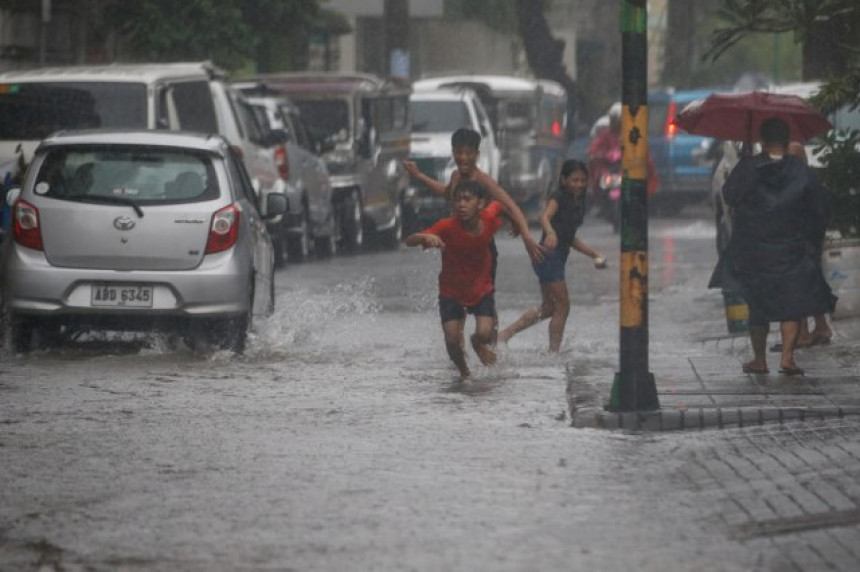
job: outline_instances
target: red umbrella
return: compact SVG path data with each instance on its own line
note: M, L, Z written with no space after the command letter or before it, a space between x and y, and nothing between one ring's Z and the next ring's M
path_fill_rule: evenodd
M804 141L814 136L832 129L831 123L819 112L797 96L755 91L736 93L715 93L705 98L691 102L676 116L675 122L679 127L692 134L708 136L723 140L751 142L758 140L760 125L766 118L777 117L785 121L791 130L791 139L795 141Z

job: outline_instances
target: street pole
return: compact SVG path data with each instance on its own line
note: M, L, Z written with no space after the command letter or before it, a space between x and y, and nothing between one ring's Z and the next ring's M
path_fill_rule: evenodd
M647 11L646 0L621 0L622 62L622 161L623 173L621 203L620 310L619 358L620 370L615 375L607 409L611 411L639 411L659 409L659 403L653 374L649 372L648 353L648 238L647 185L649 160L648 145L647 72Z

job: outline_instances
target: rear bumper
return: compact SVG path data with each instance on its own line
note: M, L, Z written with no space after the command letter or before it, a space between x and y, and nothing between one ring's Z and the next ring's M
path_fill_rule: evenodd
M122 271L55 267L48 264L43 253L24 248L11 248L3 269L3 300L8 309L18 314L49 316L80 316L140 319L148 316L201 317L227 317L248 313L251 270L250 263L241 261L232 250L207 256L197 268L185 271ZM91 302L92 286L95 282L125 284L145 284L153 286L153 304L151 308L123 307L92 307Z

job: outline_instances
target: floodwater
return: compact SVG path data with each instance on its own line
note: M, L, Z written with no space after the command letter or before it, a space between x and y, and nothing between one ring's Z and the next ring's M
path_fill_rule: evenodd
M733 487L700 479L697 466L737 448L738 440L771 442L772 433L631 434L571 428L564 394L568 376L584 376L610 384L617 357L617 239L606 225L592 221L579 234L610 257L610 270L599 271L574 253L567 269L573 307L561 356L548 356L545 324L522 333L500 350L500 365L484 369L470 356L474 379L460 384L444 350L436 305L437 253L404 248L289 266L279 272L276 315L258 322L244 359L228 353L196 353L155 337L94 337L66 347L0 360L0 570L78 571L151 570L439 570L803 570L773 542L741 542L733 534L740 502L733 500L749 483ZM713 227L699 219L663 222L652 234L653 342L651 351L682 355L691 350L689 335L720 323L719 300L702 288L712 265ZM499 236L500 262L497 299L503 326L538 299L538 287L519 241ZM823 427L843 439L857 439L855 426Z

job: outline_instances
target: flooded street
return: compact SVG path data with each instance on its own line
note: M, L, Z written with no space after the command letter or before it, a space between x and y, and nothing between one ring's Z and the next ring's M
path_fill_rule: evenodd
M858 524L813 533L817 535L745 536L737 525L782 506L819 502L831 509L857 507L857 422L674 434L631 434L570 427L565 392L568 376L584 376L608 384L617 366L618 238L605 223L591 219L578 234L609 257L610 269L596 271L585 257L573 253L566 272L573 306L560 356L548 356L545 324L526 330L500 349L500 365L484 369L469 351L474 380L461 384L445 353L435 298L439 253L403 248L287 266L277 274L277 308L274 317L258 322L245 357L199 353L151 337L122 342L93 340L0 362L0 570L77 571L154 570L507 570L814 570L822 561L832 570L857 561ZM719 293L704 288L715 260L713 224L705 216L651 221L651 355L658 384L686 354L701 350L697 340L725 329ZM539 289L520 241L500 234L497 300L502 326L539 300ZM799 466L813 454L828 460L823 472Z

